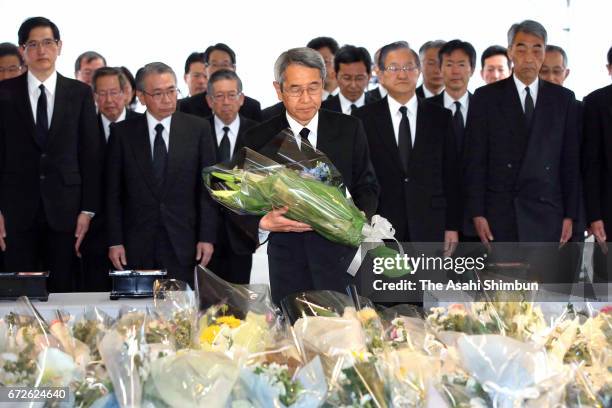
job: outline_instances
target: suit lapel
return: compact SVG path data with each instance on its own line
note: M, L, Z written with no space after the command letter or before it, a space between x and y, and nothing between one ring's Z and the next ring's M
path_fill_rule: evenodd
M134 134L127 138L128 142L131 146L135 160L143 175L144 180L152 192L157 197L159 197L159 192L154 179L152 161L152 156L150 139L146 116L144 115L138 119L138 124Z
M377 125L378 133L382 141L390 156L395 163L396 167L403 170L403 165L400 158L397 142L395 136L395 132L393 128L393 124L389 108L388 97L384 97L378 105L378 112L375 112L375 118Z
M425 149L426 142L425 137L427 124L425 119L426 115L424 104L424 100L418 97L417 114L417 118L416 122L414 140L410 164L411 166L414 162L413 158L422 153L420 152Z
M30 101L28 89L27 74L24 74L21 76L22 80L22 85L20 86L19 99L16 107L23 119L23 123L25 123L30 135L37 145L39 145L35 136L35 119L33 115L31 102Z
M167 165L164 189L164 195L168 191L168 187L173 185L178 175L180 169L183 163L183 158L189 154L188 150L189 146L185 139L190 136L190 132L186 128L184 123L180 115L174 114L172 118L169 135L168 163Z
M501 108L507 120L508 127L510 128L515 137L520 152L524 152L528 141L528 130L525 121L524 114L519 96L512 76L504 80L505 86L504 96L500 102Z
M67 105L71 103L70 98L70 92L68 84L65 77L57 73L57 80L55 92L55 97L51 121L51 125L49 131L49 139L47 143L49 145L53 144L58 139L57 134L60 128Z

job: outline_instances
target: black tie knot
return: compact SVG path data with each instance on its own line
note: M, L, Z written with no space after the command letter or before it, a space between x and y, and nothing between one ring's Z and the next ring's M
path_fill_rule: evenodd
M301 138L308 139L309 133L310 135L310 130L308 128L304 127L299 133L301 137Z
M228 126L224 126L222 130L223 130L225 136L226 135L229 133L230 128Z
M454 104L456 108L456 109L455 113L456 112L461 110L461 106L462 106L460 101L455 101Z
M45 91L45 87L44 84L41 83L39 86L40 91L43 92Z
M359 108L357 106L356 104L351 104L350 107L352 113L354 111Z
M401 112L402 117L407 117L407 108L406 106L402 106L399 108L400 114Z
M163 132L164 128L164 126L160 123L159 123L155 126L156 134L161 134Z

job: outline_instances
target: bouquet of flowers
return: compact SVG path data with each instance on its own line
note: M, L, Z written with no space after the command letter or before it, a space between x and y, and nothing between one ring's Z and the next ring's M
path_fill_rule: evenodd
M179 280L156 280L154 284L154 307L156 315L168 325L174 340L176 349L180 349L189 348L194 340L198 313L196 295L187 283L180 281Z

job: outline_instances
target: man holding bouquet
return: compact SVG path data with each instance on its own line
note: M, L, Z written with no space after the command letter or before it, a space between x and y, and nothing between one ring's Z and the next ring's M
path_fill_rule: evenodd
M289 128L296 139L298 149L304 151L317 149L326 155L342 175L343 181L358 208L370 218L376 211L379 187L372 167L365 133L360 120L338 113L320 110L326 71L323 59L318 52L308 48L295 48L282 53L275 63L275 89L286 110L285 114L275 117L252 129L245 136L247 146L266 156L274 159L286 136L280 132ZM285 207L271 211L260 220L259 228L270 232L268 250L270 281L273 300L277 303L288 294L309 290L330 290L343 291L352 280L347 269L356 252L355 248L334 243L314 232L308 224L291 220L283 215L289 210Z

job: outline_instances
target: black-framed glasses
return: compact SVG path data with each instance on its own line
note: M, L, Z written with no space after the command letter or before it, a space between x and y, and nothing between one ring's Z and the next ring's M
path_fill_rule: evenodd
M149 96L155 100L156 102L160 102L163 98L165 96L166 96L170 99L172 99L180 95L180 90L176 88L172 88L164 91L156 91L152 93L146 92L147 91L142 91L144 94Z
M113 98L113 99L124 95L122 90L111 90L109 91L97 91L96 90L95 95L100 98Z
M400 72L413 72L417 70L418 70L418 66L414 65L406 65L399 67L401 66L395 65L391 65L384 68L384 70L390 73L395 74L396 74Z
M44 39L40 41L33 40L29 41L22 46L25 50L29 51L33 51L41 47L44 49L49 49L58 45L59 41L60 40L52 39Z
M288 96L297 98L302 96L306 91L309 96L315 96L321 93L323 88L322 83L314 83L304 87L296 86L291 86L285 89L283 89L283 93L286 93Z
M8 73L13 74L17 73L21 71L22 67L21 65L10 65L12 66L4 67L0 67L0 74Z

